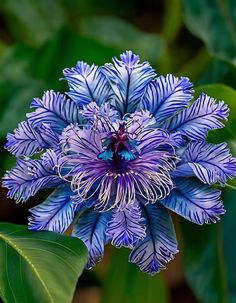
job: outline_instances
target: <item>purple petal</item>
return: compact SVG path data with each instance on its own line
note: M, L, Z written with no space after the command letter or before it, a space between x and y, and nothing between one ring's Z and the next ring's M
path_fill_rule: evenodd
M154 78L155 74L154 70L151 67L147 61L139 65L139 57L135 55L130 51L127 51L120 56L121 60L119 60L116 58L113 59L114 64L109 63L104 65L103 71L110 83L115 95L114 106L119 110L122 115L128 113L134 112L136 109L144 93L149 82Z
M111 244L119 248L123 246L126 247L132 248L135 243L139 240L145 237L146 233L145 232L145 228L143 224L143 218L141 217L141 213L140 209L137 204L135 204L130 206L126 209L122 211L115 210L113 214L112 220L108 222L106 233L112 240Z
M28 122L29 121L24 121L19 124L17 129L15 129L14 134L8 134L7 137L7 142L5 146L6 149L10 152L18 157L23 155L26 156L30 156L42 150L44 148L43 147L38 141L39 134L32 127Z
M111 218L111 212L102 212L100 213L96 211L92 210L88 210L79 217L76 223L76 225L73 231L72 236L77 237L83 241L87 247L89 252L89 260L86 267L88 269L96 265L96 263L100 261L103 256L104 252L104 247L107 243L109 239L106 233L106 227L107 223Z
M175 233L172 221L170 216L167 210L161 205L157 203L141 207L143 210L143 215L146 220L146 232L147 234L145 238L137 243L134 248L130 255L129 261L137 264L143 272L146 272L152 275L156 274L161 270L166 268L167 263L174 258L174 256L178 251L177 247L177 243Z
M201 225L205 223L214 223L218 220L220 215L225 213L222 201L220 200L221 191L210 187L201 183L200 181L196 180L189 179L183 178L175 178L176 188L171 191L170 195L160 202L166 207L194 223Z
M109 84L106 78L99 67L93 64L91 66L86 63L82 62L78 62L75 68L67 68L63 71L65 78L68 82L70 88L70 92L66 93L81 107L91 102L95 102L99 105L105 102L111 100L113 93Z
M36 195L37 191L43 188L52 188L62 183L62 181L57 174L54 169L55 168L48 165L44 165L43 160L19 159L18 158L16 167L15 167L4 176L3 181L3 186L9 189L8 194L8 198L13 198L18 201L26 201L30 197Z
M41 151L42 149L58 145L59 141L58 135L51 129L47 125L43 125L40 127L33 128L29 121L22 121L19 125L15 130L13 134L7 134L7 142L5 146L6 149L17 157L22 156L30 156Z
M201 140L205 139L209 130L220 128L224 127L224 124L219 120L226 120L229 112L228 106L222 101L217 104L214 99L204 94L202 94L189 108L185 109L179 113L171 119L167 121L163 124L163 128L167 129L171 132L179 131L179 132L187 137L192 140Z
M179 78L169 74L165 77L161 76L149 83L145 94L142 100L141 107L148 110L155 117L158 122L161 122L168 118L172 117L176 112L183 108L187 106L190 101L193 97L192 95L193 93L192 84L188 78L182 77Z
M31 107L36 108L34 112L27 114L29 121L33 127L40 126L43 124L51 125L50 126L53 130L59 133L67 126L71 123L81 123L81 116L79 108L73 100L67 99L65 95L58 93L51 90L45 92L42 99L36 98L31 102Z
M53 193L42 203L30 209L30 215L28 219L29 221L29 229L34 230L47 230L61 233L65 232L72 222L74 218L74 214L78 209L78 204L72 203L71 197L73 194L69 187L63 186L64 187L59 187L53 191Z
M228 178L233 179L236 174L236 159L232 157L227 148L227 144L224 143L220 144L211 144L206 142L202 142L194 141L196 142L191 142L182 157L182 160L173 175L176 176L192 176L196 175L201 181L207 184L212 184L218 182L224 184Z

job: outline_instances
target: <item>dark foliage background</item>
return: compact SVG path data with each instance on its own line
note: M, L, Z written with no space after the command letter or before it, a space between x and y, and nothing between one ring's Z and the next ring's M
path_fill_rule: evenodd
M49 89L66 91L66 82L57 80L62 77L62 68L75 66L77 60L83 60L89 63L103 64L110 61L112 56L117 56L126 49L130 49L139 54L142 60L148 60L156 69L159 74L172 73L176 75L188 76L195 83L197 93L203 90L218 99L224 99L231 107L231 115L226 130L213 133L209 140L216 142L227 141L235 153L236 149L236 6L235 0L145 0L39 0L1 0L0 5L0 135L1 175L14 165L15 159L4 150L6 132L12 132L19 122L23 120L33 97L42 95L43 91ZM155 277L149 277L127 262L128 252L124 249L117 251L108 246L104 261L94 270L84 273L78 281L78 288L74 297L74 302L133 303L145 302L172 303L184 302L191 303L236 303L236 244L234 239L236 232L236 192L228 189L224 191L223 197L227 211L222 221L215 225L200 227L174 217L181 253L168 267L166 271ZM40 202L48 193L41 193L23 205L15 205L13 201L7 200L5 190L1 188L0 220L22 224L27 223L27 209Z

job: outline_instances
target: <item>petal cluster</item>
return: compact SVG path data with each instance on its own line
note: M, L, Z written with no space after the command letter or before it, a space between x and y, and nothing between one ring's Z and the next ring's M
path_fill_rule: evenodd
M169 210L197 224L216 222L225 211L221 199L221 191L212 186L217 183L222 186L236 175L236 159L232 157L225 143L215 144L207 142L207 136L209 131L223 127L229 113L227 105L204 94L193 100L193 86L187 77L176 77L172 75L158 76L148 62L140 63L139 57L130 51L126 51L117 58L101 67L80 62L73 68L64 69L64 78L68 83L69 91L65 94L49 90L44 93L42 99L36 98L30 103L33 109L13 133L7 135L6 149L17 157L16 166L4 176L3 186L8 187L8 197L24 202L43 188L53 188L52 192L44 202L30 209L29 228L35 230L49 230L63 233L73 223L72 235L81 239L87 246L89 253L87 268L91 268L103 257L105 244L110 243L118 248L127 247L131 249L129 261L137 264L141 270L153 275L163 269L178 251L176 237Z

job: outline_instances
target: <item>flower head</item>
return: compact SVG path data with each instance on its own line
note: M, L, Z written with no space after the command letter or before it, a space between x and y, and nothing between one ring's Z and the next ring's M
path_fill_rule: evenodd
M221 191L212 187L216 182L223 186L228 178L233 178L236 174L236 160L231 155L225 143L219 144L211 144L206 141L207 133L213 129L222 128L229 111L227 105L203 94L193 102L193 87L188 78L170 75L157 77L149 62L139 63L139 57L127 50L119 59L114 58L113 62L100 67L80 62L73 68L64 70L64 77L68 82L70 90L66 95L50 91L45 92L42 99L34 99L30 105L36 110L28 114L26 121L21 122L13 134L8 134L6 148L18 158L16 167L5 175L3 185L9 189L8 196L24 202L42 188L55 188L50 196L43 202L30 210L29 228L36 230L46 229L63 233L74 220L73 235L83 240L89 251L89 261L86 268L94 266L103 256L105 244L109 242L116 247L128 247L132 250L129 261L136 263L142 271L154 274L165 268L167 262L171 260L178 251L174 229L168 209L197 224L216 222L225 211L220 197ZM40 153L39 159L29 159L34 153Z
M94 120L91 124L83 128L73 125L68 126L62 134L62 144L63 156L59 159L60 164L59 169L63 178L69 181L73 191L80 199L81 203L89 198L95 197L94 205L98 210L103 211L116 208L120 210L124 210L131 205L132 205L141 197L149 203L154 203L158 200L165 198L170 192L173 187L173 182L169 173L175 169L175 152L169 136L165 131L148 126L150 120L155 123L155 119L149 117L145 120L133 117L123 119L109 119L109 116L104 116L95 115Z

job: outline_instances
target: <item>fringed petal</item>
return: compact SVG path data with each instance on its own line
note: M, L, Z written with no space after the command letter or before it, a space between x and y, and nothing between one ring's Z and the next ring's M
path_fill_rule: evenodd
M66 94L71 97L81 108L86 105L93 101L94 102L99 105L110 100L112 97L113 93L109 84L106 78L99 67L93 64L91 66L86 63L79 61L75 68L67 68L63 71L65 78L68 82L71 91Z
M132 263L136 263L142 271L153 275L166 268L166 264L173 259L175 254L178 253L177 242L173 225L171 218L166 209L161 205L155 202L155 204L142 207L143 215L145 219L146 223L146 230L147 236L142 240L138 241L130 255L129 259Z
M132 248L137 241L144 238L146 234L145 232L144 219L142 218L140 209L137 203L133 204L135 205L131 205L124 210L123 211L115 210L113 214L112 220L108 222L108 226L106 232L108 236L112 239L111 244L119 248L123 246L125 247Z
M42 99L36 98L31 102L31 107L36 109L35 111L28 114L27 115L28 118L33 127L40 126L44 123L50 125L51 129L59 133L67 126L71 123L80 123L82 119L81 118L81 114L79 108L75 102L69 99L67 99L65 95L50 90L45 92Z
M48 165L47 166L43 160L19 159L18 158L16 166L3 177L3 186L9 189L8 194L8 198L14 198L18 202L22 201L24 202L30 197L35 195L40 189L47 188L52 188L62 183L62 181L58 175L55 166Z
M71 195L72 197L73 193L68 186L62 186L55 189L51 195L42 203L30 209L30 215L28 219L29 221L29 229L34 230L47 230L61 233L65 232L72 222L73 221L75 212L79 210L83 206L72 202Z
M232 156L227 148L227 144L224 143L220 144L213 144L202 141L196 141L190 143L182 157L180 164L177 169L173 174L173 176L183 176L188 177L196 175L203 183L208 184L213 184L219 182L223 184L229 179L235 178L236 172L236 159L232 157Z
M172 117L175 113L181 109L185 108L193 97L193 86L189 79L184 77L179 78L169 74L165 77L161 76L149 83L146 92L142 101L140 107L148 110L155 117L158 122L161 122L168 118Z
M123 115L127 113L131 113L135 111L145 91L148 84L154 77L155 73L151 66L146 62L139 64L139 57L130 51L126 51L120 56L121 60L119 60L116 58L113 59L114 64L109 63L104 65L103 71L110 83L115 95L114 104L115 106L120 112Z
M169 130L171 132L179 131L180 133L184 135L191 140L201 140L205 139L207 135L209 130L220 128L224 127L224 124L219 120L226 120L229 113L229 109L227 105L222 101L218 103L212 98L204 94L202 94L190 107L178 113L172 118L164 123L162 127Z
M44 124L39 127L33 128L29 121L22 121L15 130L13 134L7 134L7 142L5 146L6 149L17 157L22 156L30 156L41 151L46 148L57 146L59 142L59 138L57 134L49 126Z
M221 191L210 187L199 182L201 181L184 178L175 178L176 187L164 200L160 201L164 206L170 209L178 214L194 223L201 225L205 223L214 223L218 220L220 215L225 213L222 201L220 200Z
M106 233L106 227L107 223L111 218L111 212L100 213L96 211L92 210L87 210L82 216L78 218L75 227L73 231L72 236L77 237L83 241L87 247L89 254L89 260L86 266L87 270L94 266L102 259L104 252L104 247L107 243L109 239Z

